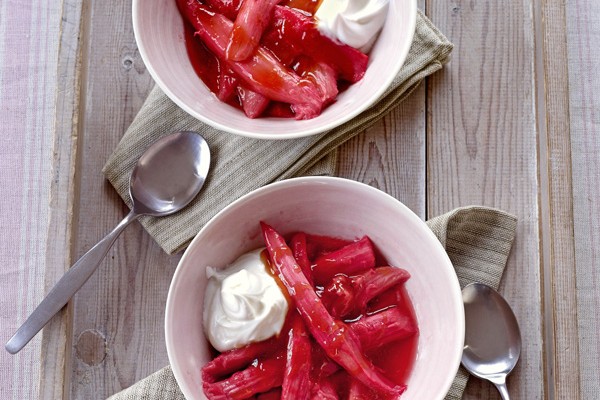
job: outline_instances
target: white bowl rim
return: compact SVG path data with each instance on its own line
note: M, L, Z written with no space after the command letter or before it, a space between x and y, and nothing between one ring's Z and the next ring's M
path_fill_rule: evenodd
M348 113L343 117L322 126L306 129L302 131L289 133L279 132L277 134L248 131L227 126L207 118L184 103L175 93L170 90L152 65L148 60L147 50L142 42L138 40L140 29L140 22L138 18L138 8L144 0L133 0L132 5L132 16L134 35L136 39L136 43L144 64L152 77L164 93L176 104L191 116L217 129L238 135L257 139L274 140L281 140L299 138L326 132L347 122L361 113L375 103L373 102L361 102L360 106ZM417 0L408 0L410 3L406 11L410 18L407 30L409 39L404 44L396 61L395 71L399 71L406 60L409 51L413 40L416 26L417 12ZM395 74L386 79L382 85L373 93L372 98L376 101L387 89L395 77Z
M168 358L174 375L186 399L194 398L185 383L183 371L173 363L174 341L170 331L168 322L171 317L174 287L183 270L180 266L187 262L190 253L188 249L195 247L196 242L200 240L202 233L218 220L218 217L250 198L261 195L264 191L269 191L305 183L312 183L333 184L354 186L361 189L374 192L388 201L394 202L405 214L415 224L424 228L423 232L432 239L431 243L441 252L442 256L447 262L443 270L447 277L451 292L457 295L457 301L453 310L458 319L456 322L458 334L456 338L459 343L456 347L457 350L454 355L453 370L457 371L460 365L465 332L465 323L464 310L460 285L452 264L445 250L433 232L427 226L424 221L405 205L394 197L378 189L364 183L345 178L326 176L308 176L288 179L268 184L242 196L225 207L206 223L196 235L186 249L177 266L169 287L165 310L165 339ZM450 388L454 379L455 374L449 374L441 387L444 396Z

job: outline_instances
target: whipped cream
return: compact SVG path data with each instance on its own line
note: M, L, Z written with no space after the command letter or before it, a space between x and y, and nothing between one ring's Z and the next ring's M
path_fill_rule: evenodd
M218 269L207 267L208 282L205 294L203 321L206 335L214 348L221 352L241 347L250 343L267 339L279 333L283 326L288 308L287 300L275 280L269 273L261 257L262 249L257 249L241 256L225 269Z
M342 42L366 53L370 50L385 22L389 5L389 0L323 0L315 14L319 30L324 34L336 38Z

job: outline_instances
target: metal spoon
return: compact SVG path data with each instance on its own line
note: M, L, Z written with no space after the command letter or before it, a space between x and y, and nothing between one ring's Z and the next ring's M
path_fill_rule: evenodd
M190 203L200 191L208 172L210 161L209 147L203 137L194 132L176 132L160 139L150 146L139 159L132 172L129 191L133 205L130 213L103 239L82 256L62 277L5 346L9 353L14 354L21 350L71 298L83 285L94 272L124 228L142 215L164 216L177 212Z
M521 349L521 336L517 320L508 303L499 293L489 286L479 283L473 283L466 286L462 291L463 300L465 309L465 343L462 358L462 364L471 374L491 382L496 386L504 400L510 400L506 384L506 377L514 368L519 358Z

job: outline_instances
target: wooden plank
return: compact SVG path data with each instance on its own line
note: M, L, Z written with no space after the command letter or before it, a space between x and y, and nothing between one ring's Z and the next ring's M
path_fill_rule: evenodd
M80 0L63 0L57 73L56 102L52 172L52 182L50 196L48 238L46 252L46 269L45 280L47 293L71 265L71 259L73 227L73 214L77 150L79 89L81 81L80 71L81 55L80 40L82 8ZM41 372L39 386L39 399L64 399L70 387L70 373L65 373L70 369L71 305L69 304L57 317L53 318L42 332Z
M177 262L177 257L167 257L138 224L134 224L120 237L96 273L76 296L73 309L73 345L70 397L74 399L104 398L132 384L167 364L163 330L164 305L170 279ZM74 245L76 255L80 256L99 240L123 218L127 210L116 193L103 177L100 170L142 104L153 83L140 58L133 35L131 19L131 2L86 2L83 37L83 82L80 109L80 162L78 166L78 202L74 217L78 231Z
M456 46L449 66L429 80L427 95L427 216L437 215L456 207L473 204L496 207L515 214L519 220L516 238L500 290L513 307L521 326L524 344L520 362L507 382L513 398L532 399L544 398L540 277L537 189L537 153L535 107L533 23L531 13L532 3L527 0L514 0L509 7L505 3L487 2L455 2L451 4L432 1L427 2L427 14ZM489 383L472 378L464 398L471 399L496 398L495 390Z
M600 241L600 166L600 130L598 126L598 110L600 106L600 78L597 72L597 61L600 56L600 50L597 45L600 32L598 21L600 17L600 3L593 0L566 3L570 104L569 102L572 161L573 214L575 253L575 263L570 266L576 275L577 300L577 327L579 334L579 382L581 398L597 398L600 391L600 296L600 260L598 249Z
M570 129L569 124L569 94L565 5L564 1L548 0L535 10L536 28L538 107L540 182L540 205L544 283L544 312L546 371L547 378L546 396L551 399L581 399L579 388L580 371L577 314L573 312L577 307L576 275L572 273L575 260L575 246L573 234L573 202Z
M5 344L45 296L47 285L57 270L47 257L48 246L52 247L51 238L52 212L49 208L53 202L50 196L54 189L50 178L53 161L57 59L59 49L61 2L30 2L17 4L3 0L0 4L0 117L2 133L0 137L0 183L2 198L0 205L0 262L3 277L0 281L1 336ZM42 394L39 381L45 372L39 360L46 354L41 332L33 338L18 354L12 355L3 349L0 358L0 397L15 399L39 398Z

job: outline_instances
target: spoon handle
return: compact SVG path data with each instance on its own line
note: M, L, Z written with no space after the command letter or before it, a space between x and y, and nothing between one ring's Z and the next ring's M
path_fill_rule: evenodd
M95 271L117 238L127 225L139 217L137 213L131 211L116 227L99 242L81 257L61 278L8 342L4 346L9 353L16 354L44 327L53 316L64 307L71 298L83 285Z
M494 384L500 393L501 396L503 400L510 400L510 399L506 384L507 383L503 382L498 383L494 382Z

